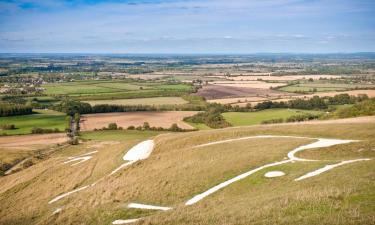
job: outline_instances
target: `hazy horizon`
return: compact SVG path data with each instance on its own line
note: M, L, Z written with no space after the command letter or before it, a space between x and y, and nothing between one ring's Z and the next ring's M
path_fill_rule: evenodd
M227 1L221 0L114 0L107 1L100 0L2 0L0 4L0 51L4 53L62 53L123 54L235 54L278 53L309 54L375 52L375 2L370 0L316 0L312 1L300 0L256 0L252 1L240 0Z

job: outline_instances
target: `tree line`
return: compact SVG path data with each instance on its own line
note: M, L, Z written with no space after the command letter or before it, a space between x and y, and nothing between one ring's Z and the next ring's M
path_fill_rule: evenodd
M84 114L95 113L123 112L151 111L202 111L206 110L206 106L202 105L195 105L191 104L183 105L163 105L159 106L149 105L123 105L105 104L101 104L92 106L88 103L78 101L74 100L64 100L59 104L52 107L54 110L67 113L67 114L72 116L76 113Z
M254 106L254 110L261 110L273 108L285 108L304 109L308 110L319 109L327 109L329 105L337 105L352 104L363 101L369 99L367 95L351 96L347 94L341 94L331 97L324 97L314 96L308 99L297 99L291 100L287 102L281 101L282 102L266 101L258 104Z
M27 106L19 104L5 103L0 103L0 116L3 117L10 116L23 115L32 114L32 107Z

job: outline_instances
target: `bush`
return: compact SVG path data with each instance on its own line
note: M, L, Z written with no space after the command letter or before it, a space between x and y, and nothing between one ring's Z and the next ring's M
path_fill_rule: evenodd
M375 98L371 98L373 99L366 100L361 102L359 102L352 106L347 108L343 108L339 109L333 113L330 117L343 118L355 117L362 116L370 116L375 115Z
M150 126L148 122L144 122L143 125L143 129L145 130L149 130L150 128Z
M118 127L116 123L111 123L108 125L108 129L111 130L117 130Z
M38 134L53 133L58 133L61 131L57 128L52 129L46 128L47 129L35 127L33 129L32 127L31 133L34 134Z
M0 125L0 129L5 130L11 130L16 129L15 125L13 124L2 124L4 125Z
M132 126L132 125L128 127L127 130L135 130L135 126Z
M304 114L295 115L290 117L286 119L286 122L298 122L311 120L319 118L319 115L316 115L308 113L304 113Z
M19 115L23 115L32 114L32 108L29 106L22 105L18 104L6 103L0 103L0 117L12 116Z
M261 124L268 124L283 123L284 121L285 120L281 118L279 119L273 119L262 121Z
M78 145L79 144L79 140L78 137L74 137L69 140L69 144L74 145Z
M183 130L179 127L178 126L176 123L173 123L169 129L170 131L177 132L181 131Z

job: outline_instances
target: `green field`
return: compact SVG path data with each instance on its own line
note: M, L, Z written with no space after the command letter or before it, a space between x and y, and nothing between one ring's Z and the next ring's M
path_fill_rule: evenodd
M81 96L88 96L97 95L102 98L103 96L109 98L119 96L133 98L138 96L141 97L166 96L172 96L176 92L189 93L192 89L191 85L184 84L177 84L155 83L146 82L142 83L138 82L112 81L103 80L101 81L80 81L48 84L42 85L46 89L44 93L48 95L58 95Z
M199 130L210 130L213 128L208 127L206 124L202 123L195 123L187 122L188 124Z
M154 97L152 98L144 98L128 99L124 99L104 100L99 100L85 101L88 103L93 106L94 105L105 104L126 105L174 105L185 104L189 102L180 97Z
M24 134L30 134L33 127L53 129L56 128L64 132L66 123L65 121L66 115L63 113L58 112L49 110L33 110L36 112L35 114L18 116L0 117L0 124L14 124L17 128L13 130L0 130L1 133L5 133L9 135Z
M127 141L135 139L140 139L142 140L148 138L152 136L155 136L164 132L154 131L147 131L127 130L108 130L104 131L97 131L81 132L80 137L84 140L98 140L102 141L109 140L123 141Z
M335 83L331 83L328 81L316 81L312 82L309 82L291 85L289 86L282 87L278 90L289 92L319 92L338 91L343 91L357 89L375 88L375 85L367 84L357 84Z
M288 117L300 114L307 113L322 113L318 111L303 110L289 109L266 109L268 110L264 110L256 112L230 112L224 113L222 114L226 121L230 123L234 126L240 126L260 124L264 121L268 120L277 119L287 119Z

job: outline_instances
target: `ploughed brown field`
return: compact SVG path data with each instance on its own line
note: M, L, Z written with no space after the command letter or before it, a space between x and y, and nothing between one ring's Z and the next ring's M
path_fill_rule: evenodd
M125 129L130 126L142 126L144 122L148 122L151 127L158 127L169 128L175 122L180 128L187 129L193 129L193 127L183 121L183 118L196 114L198 112L192 111L164 111L162 112L131 112L113 113L109 113L89 114L82 116L81 127L81 131L90 131L96 129L101 129L104 127L108 127L108 123L116 123L118 127L122 127Z
M247 97L269 97L284 96L287 94L284 92L282 92L274 90L261 88L238 87L229 86L213 85L207 85L198 90L198 95L203 97L209 100L212 99L230 98Z
M28 148L28 149L33 146L37 146L42 145L42 146L62 143L67 141L68 139L67 135L64 133L55 133L53 134L42 134L30 135L8 136L0 137L0 148Z

